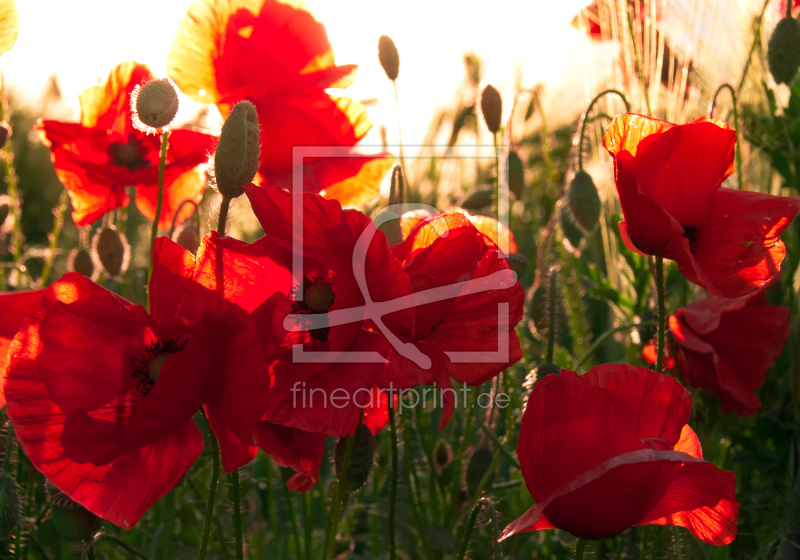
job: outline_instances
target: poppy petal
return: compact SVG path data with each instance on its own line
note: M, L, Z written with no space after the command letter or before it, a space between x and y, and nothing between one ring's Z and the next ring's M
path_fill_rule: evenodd
M263 420L257 424L254 431L256 441L259 447L273 459L280 466L292 468L297 473L287 481L287 487L291 490L306 492L310 490L318 480L322 461L324 454L325 434L307 432L302 430L268 422Z

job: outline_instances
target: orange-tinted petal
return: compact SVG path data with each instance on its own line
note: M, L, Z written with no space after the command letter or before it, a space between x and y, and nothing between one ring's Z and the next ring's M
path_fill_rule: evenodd
M99 128L117 133L126 137L133 129L130 117L130 96L135 87L153 78L152 74L147 66L134 62L124 62L114 68L105 82L86 89L80 94L81 116L81 124L88 128Z
M19 31L19 25L16 7L15 0L0 0L0 54L7 52L13 47L17 39Z

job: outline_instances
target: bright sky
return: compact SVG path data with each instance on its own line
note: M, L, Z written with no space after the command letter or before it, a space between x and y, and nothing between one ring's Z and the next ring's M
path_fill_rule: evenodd
M398 84L402 106L404 140L408 145L420 143L435 107L448 104L464 75L462 55L472 49L485 60L485 79L497 86L509 101L517 83L529 87L545 81L547 97L573 116L581 111L585 96L585 79L594 67L590 60L599 56L597 44L591 45L581 32L569 26L572 18L589 0L496 0L490 3L434 0L306 0L310 10L325 24L339 64L354 63L360 65L358 79L346 93L357 100L377 98L379 102L369 108L373 123L386 125L390 142L395 142L396 118L393 91L377 61L377 38L383 33L391 36L399 48L401 63ZM1 58L6 79L23 99L35 104L49 76L56 73L66 102L72 108L71 119L78 119L77 97L81 90L106 77L113 66L128 59L148 64L157 75L164 75L166 55L177 26L191 0L17 0L21 32L14 49ZM198 108L187 103L182 114L186 119Z

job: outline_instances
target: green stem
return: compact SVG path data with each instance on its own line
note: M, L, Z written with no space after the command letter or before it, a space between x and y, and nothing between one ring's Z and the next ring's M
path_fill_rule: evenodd
M173 539L174 531L175 507L175 487L164 496L164 506L165 510L164 517L164 528L160 540L161 540L160 551L163 559L167 560L171 557L170 550Z
M482 431L489 437L501 453L506 456L506 457L512 465L518 469L521 469L519 462L513 455L504 445L497 435L492 432L484 423L480 413L475 415L475 417L477 422Z
M576 542L576 548L574 558L574 560L582 560L586 543L585 539L578 538Z
M127 222L129 214L126 206L121 208L117 226L120 233L127 236ZM121 272L120 289L120 295L124 298L133 300L133 294L131 298L127 298L126 294L128 271L130 267L128 267Z
M226 226L227 218L229 211L230 204L232 199L229 197L223 195L221 201L219 211L219 215L217 231L221 237L226 235Z
M761 26L765 12L765 11L770 0L765 0L760 14L754 23L753 30L754 34L753 39L746 63L741 76L737 89L737 91L741 91L743 86L752 60L753 54L757 46L760 42L760 36ZM791 5L791 0L787 0L787 4Z
M462 542L458 553L457 560L464 560L470 540L471 534L482 505L483 499L480 499L475 505L465 527L464 534L462 538Z
M232 492L233 512L233 520L236 548L236 560L243 560L243 542L240 497L239 470L238 468L229 474L229 481L231 485ZM298 556L299 558L299 549Z
M404 449L403 453L404 465L404 473L405 483L412 512L412 516L414 520L419 538L421 547L426 558L430 558L430 552L427 543L427 539L418 509L417 501L414 494L411 481L411 474L414 469L413 459L411 453L410 441L408 437L408 428L403 417L403 429ZM420 500L419 504L421 507L422 503Z
M610 336L618 332L634 328L639 328L653 325L653 323L649 321L644 321L639 323L631 323L623 325L607 330L596 339L590 347L585 355L574 365L575 371L588 360L593 352Z
M557 198L556 187L556 183L553 170L552 153L549 141L547 124L538 89L535 94L536 105L539 109L539 113L541 122L542 152L546 170L546 183L554 200Z
M579 170L583 171L583 150L586 125L593 120L588 118L596 102L602 97L612 93L618 95L623 100L627 112L630 112L630 105L626 97L619 90L613 89L606 89L595 96L588 106L583 116L581 126L578 148L578 164Z
M311 552L312 540L313 522L310 514L311 504L309 503L311 499L310 492L309 492L302 495L302 511L304 530L304 540L305 560L312 560ZM300 557L298 553L298 560Z
M157 205L154 219L151 226L151 232L150 255L148 271L148 287L151 278L153 267L153 254L155 241L158 231L158 226L162 210L163 202L164 181L166 162L166 157L169 140L169 133L165 131L162 135L161 140L161 146L159 164ZM148 289L147 306L147 310L149 313L150 305L150 298Z
M656 371L660 373L662 371L663 359L663 355L665 343L665 329L666 315L664 287L664 272L663 257L655 257L656 264L655 277L657 292L658 314L657 356Z
M106 540L116 544L131 554L143 560L149 560L146 554L125 542L121 537L107 533L98 533L92 538L91 545L93 546L104 540Z
M4 450L3 471L9 474L10 464L11 452L13 444L14 430L13 424L9 419L8 424L8 430Z
M629 32L633 47L636 66L639 74L642 88L647 110L647 115L651 116L652 114L649 97L649 92L647 86L637 45L635 33L633 27L633 22L629 9L627 12L627 17Z
M728 83L723 83L716 91L709 106L708 117L712 118L719 93L724 89L728 89L731 95L733 105L734 123L734 130L736 134L735 154L738 183L739 190L743 190L742 165L739 132L738 101L737 95L733 87Z
M493 137L496 168L496 172L494 184L495 216L498 222L500 221L500 202L499 198L500 170L500 163L498 149L497 132L493 132ZM499 222L497 227L499 228Z
M389 420L391 439L391 458L392 468L390 492L390 499L388 517L389 545L389 556L390 560L395 560L396 556L395 518L396 512L396 503L398 479L398 464L397 435L396 431L393 395L390 394L388 401Z
M547 347L546 362L551 363L554 358L556 323L556 315L557 301L556 297L557 279L557 267L551 267L549 274L549 283L548 300L549 310L548 343Z
M673 526L673 530L675 546L676 556L677 560L682 560L682 549L680 531L678 526Z
M283 480L283 488L285 500L287 505L288 513L292 530L292 534L295 550L295 556L297 560L300 560L301 556L301 551L299 531L297 524L292 497L291 493L286 486L286 482L290 476L286 473L288 469L280 468L281 475Z
M352 452L354 437L351 435L347 437L344 456L338 482L332 497L332 509L328 532L326 538L326 553L325 558L331 560L334 558L335 544L335 536L337 532L342 503L347 494L346 490L347 478Z
M396 102L397 115L398 123L398 149L400 162L402 169L405 175L406 166L404 162L402 137L401 130L401 120L400 113L399 96L396 83L396 79L392 81ZM403 193L402 191L399 193L402 204L403 197Z
M579 280L570 262L570 256L566 254L562 242L557 244L561 268L564 276L563 291L566 301L569 319L574 341L574 349L576 355L584 355L587 351L586 345L587 341L587 337L582 298L580 292Z
M169 234L170 238L174 235L174 231L176 227L177 223L177 219L184 205L188 204L192 204L195 209L195 213L199 215L199 205L192 200L186 199L180 204L173 217L173 218ZM199 220L198 223L198 240L199 238Z
M201 409L201 415L205 422L212 450L212 478L209 487L209 491L203 531L198 560L205 560L213 518L213 513L217 487L220 475L220 454L218 441L211 428L204 410Z
M483 499L484 503L489 511L492 525L492 543L494 550L493 560L502 560L503 556L502 551L502 547L499 541L500 533L498 514L491 499Z
M40 280L40 288L46 287L48 278L54 261L60 235L64 221L64 216L66 209L68 196L68 192L65 188L60 195L58 205L54 213L55 217L50 239L48 255L44 265Z

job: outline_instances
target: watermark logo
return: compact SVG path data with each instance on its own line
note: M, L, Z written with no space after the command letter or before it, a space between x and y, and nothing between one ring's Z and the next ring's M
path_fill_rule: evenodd
M369 246L380 225L413 210L425 210L435 215L440 214L435 208L422 204L397 204L386 208L374 218L357 239L352 258L352 271L365 302L363 306L334 310L325 314L291 314L285 317L283 327L290 331L298 331L327 328L371 320L386 338L396 352L426 370L431 368L433 361L412 342L404 342L385 325L383 318L394 312L458 297L513 287L517 281L516 273L509 269L498 271L486 276L422 291L384 302L373 301L367 284L365 262ZM303 197L303 163L305 159L365 157L345 147L293 147L292 207L293 251L292 272L300 287L293 293L296 301L302 301L303 295ZM509 360L509 336L510 320L508 303L500 302L497 307L498 328L497 337L498 343L496 351L444 351L452 363L503 363ZM375 351L318 352L305 350L302 344L295 344L292 350L294 363L382 363L386 359ZM509 206L507 160L508 151L506 147L501 156L500 191L499 201L500 223L507 227ZM496 157L493 145L481 151L471 147L471 155L459 154L457 150L451 150L451 157ZM508 252L507 247L500 247L503 257ZM447 229L438 233L443 237L447 237Z

